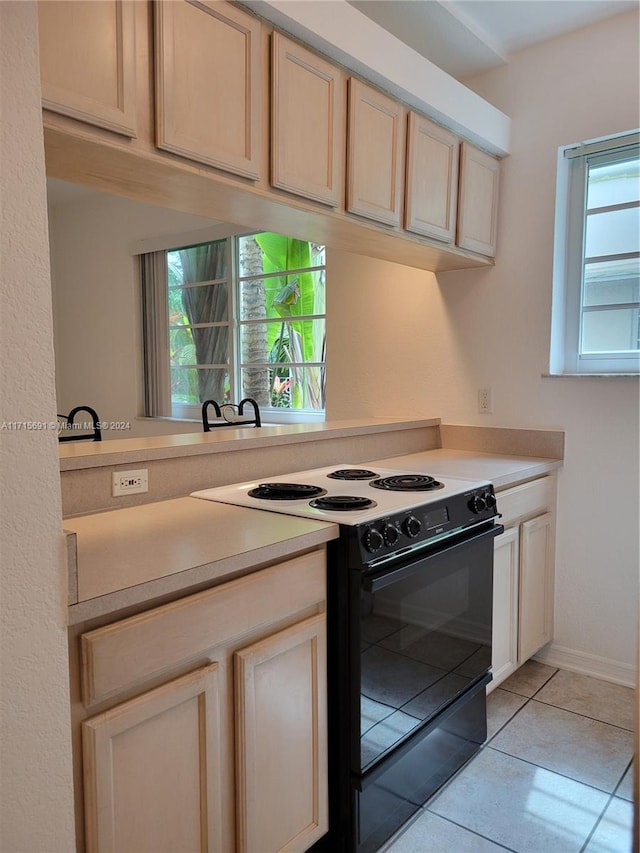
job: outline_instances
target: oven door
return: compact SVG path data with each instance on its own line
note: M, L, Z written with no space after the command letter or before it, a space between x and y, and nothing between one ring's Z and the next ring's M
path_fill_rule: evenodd
M354 716L360 723L360 732L352 732L351 767L356 776L370 770L404 743L415 736L468 690L472 689L487 673L491 664L491 646L494 538L504 529L499 525L492 524L470 535L443 543L435 550L410 560L390 564L374 573L359 573L359 596L352 595L352 606L359 609L352 616L352 667L352 701L359 710Z

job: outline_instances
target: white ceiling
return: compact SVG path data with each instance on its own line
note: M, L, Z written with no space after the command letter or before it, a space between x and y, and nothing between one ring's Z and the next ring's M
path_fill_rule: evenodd
M462 80L507 62L510 53L615 15L638 8L638 0L348 0L354 7L456 79Z

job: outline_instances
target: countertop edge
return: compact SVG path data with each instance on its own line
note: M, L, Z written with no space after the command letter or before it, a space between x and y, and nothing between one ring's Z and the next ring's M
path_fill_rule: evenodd
M235 556L193 567L159 578L70 605L68 609L68 625L72 626L93 619L142 605L153 607L178 594L186 596L197 592L216 581L226 582L258 570L269 563L283 559L288 559L301 552L318 547L338 537L338 526L323 523L315 531L299 535L287 540L281 540L255 550L243 552Z
M562 460L541 460L535 464L532 464L529 468L525 469L516 477L505 475L501 477L497 477L492 480L494 486L496 490L500 490L511 487L536 478L552 473L561 468L563 464Z

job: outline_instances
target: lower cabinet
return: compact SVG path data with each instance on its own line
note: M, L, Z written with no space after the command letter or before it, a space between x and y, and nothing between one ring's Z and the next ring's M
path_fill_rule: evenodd
M494 689L520 666L553 638L553 613L556 481L555 475L551 475L497 493L498 508L506 531L495 540L494 564L492 681L488 689Z
M83 789L84 834L86 850L143 853L202 851L262 853L305 850L327 831L326 622L324 608L325 572L324 551L316 551L112 624L83 632L79 638L83 706L89 709L80 723Z
M83 744L87 849L104 851L191 851L232 849L231 838L225 838L221 792L223 744L220 726L221 683L218 664L214 663L120 705L83 723Z
M318 794L327 788L326 767L327 746L326 703L326 622L323 614L304 621L236 653L234 657L236 681L236 739L238 778L238 851L305 851L322 833L317 830L328 825L326 797Z

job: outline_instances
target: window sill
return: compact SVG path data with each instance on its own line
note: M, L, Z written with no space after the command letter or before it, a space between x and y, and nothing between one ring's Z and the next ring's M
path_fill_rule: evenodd
M561 379L589 378L622 379L636 379L640 378L640 374L636 372L630 373L587 373L583 372L577 373L566 372L564 373L545 373L541 374L542 378Z

